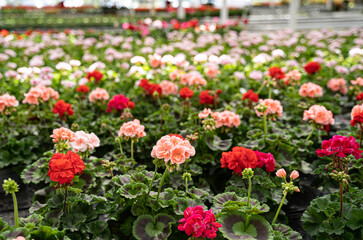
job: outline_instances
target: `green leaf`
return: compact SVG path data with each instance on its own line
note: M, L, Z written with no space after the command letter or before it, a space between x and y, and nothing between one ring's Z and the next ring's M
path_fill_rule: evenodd
M145 192L148 187L145 184L141 183L130 183L123 185L117 192L123 196L130 199L136 198L137 196L141 195Z
M345 217L347 219L346 224L350 229L355 230L362 227L363 225L363 208L359 208L359 210L357 207L353 207L347 214Z
M138 217L135 221L133 225L133 235L136 239L141 240L150 240L148 239L163 240L168 238L168 237L171 233L171 224L175 222L174 218L166 214L158 214L154 217L150 215L142 215Z
M226 151L231 147L232 143L232 139L228 139L222 140L218 137L219 136L213 135L213 139L211 136L207 136L205 140L205 142L210 149L214 151L220 150L221 151Z
M64 238L64 233L57 230L48 226L41 226L38 230L34 231L31 232L31 239L44 240L60 240Z
M301 240L302 238L302 236L297 232L292 230L289 226L282 224L274 224L273 228L274 232L275 239L288 240Z

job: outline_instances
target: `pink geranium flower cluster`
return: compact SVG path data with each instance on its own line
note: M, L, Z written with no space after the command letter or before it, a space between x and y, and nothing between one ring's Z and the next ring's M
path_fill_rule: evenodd
M0 96L0 112L4 112L5 109L5 114L9 114L8 113L6 110L13 107L17 107L19 104L20 103L16 100L15 96L12 96L7 93ZM14 110L15 112L15 109Z
M98 137L93 133L88 134L83 131L78 131L76 132L75 133L75 139L72 141L70 141L70 145L72 148L74 152L83 152L90 151L94 150L95 147L99 147L100 145L100 141Z
M195 150L193 146L188 141L176 136L172 136L166 135L161 138L152 149L151 156L154 158L163 159L165 163L175 164L179 165L185 162L185 160L190 158L190 157L195 155Z
M361 77L359 77L355 80L351 80L351 84L354 85L356 85L363 86L363 78Z
M216 128L219 128L223 126L230 127L238 127L240 124L240 116L233 112L227 110L220 112L212 112L210 108L206 108L202 111L204 112L199 113L198 116L201 119L208 118L209 116L213 117L216 121Z
M319 157L326 156L334 155L338 157L346 157L350 155L353 155L356 159L360 159L362 156L361 154L363 151L359 149L360 147L359 143L355 141L357 140L352 136L348 137L346 136L336 135L331 138L333 139L325 140L322 143L322 149L317 149L316 152Z
M332 112L328 110L323 106L318 105L314 105L309 108L309 109L304 111L303 121L312 121L316 123L317 124L324 125L331 125L335 123Z
M47 101L50 99L52 99L57 100L59 97L59 93L52 88L50 87L46 87L42 85L38 85L34 87L32 87L29 91L29 92L24 94L25 98L23 101L23 103L25 103L39 105L39 100L46 101Z
M265 167L267 172L273 172L275 169L275 161L274 156L270 153L266 153L260 152L256 150L257 151L254 151L257 157L257 167L259 168L263 168L264 165Z
M318 85L311 82L309 82L302 85L299 90L299 95L303 97L307 97L312 98L319 97L323 96L323 91L322 87Z
M271 99L261 99L260 98L259 103L255 108L255 112L258 117L263 116L264 114L268 116L271 116L272 120L276 120L276 116L280 117L282 116L283 108L280 101ZM265 112L261 112L256 109L258 109L263 105L267 107L267 108Z
M88 97L90 102L94 102L99 101L108 100L110 96L109 95L107 91L107 90L100 88L96 88L96 89L90 92L89 97Z
M216 221L215 215L213 214L212 210L204 211L203 206L188 207L184 212L184 218L178 221L181 223L177 228L181 231L185 231L186 234L190 236L191 235L196 238L207 238L212 239L217 236L218 227L219 229L222 225Z
M58 143L60 141L74 141L75 139L75 133L67 128L61 127L62 128L54 129L52 135L49 136L52 138L54 139L52 140L54 143Z
M287 85L294 85L298 84L300 80L302 75L298 70L295 69L285 74L285 78L283 79L286 86Z
M142 125L141 125L139 120L137 119L132 120L134 121L130 121L123 124L120 129L118 133L118 136L123 137L126 139L131 138L131 139L135 139L140 138L146 136L146 134L144 130L146 128Z
M169 95L176 95L178 92L178 86L174 83L170 81L164 80L158 85L161 87L162 91L162 95L166 96Z
M345 79L343 78L333 78L332 80L331 78L327 84L327 87L331 89L332 91L336 92L340 92L342 94L346 94L348 91L347 83Z
M180 76L180 80L181 84L191 86L206 86L207 84L207 82L202 76L199 72L193 71L194 72L186 73L185 73Z

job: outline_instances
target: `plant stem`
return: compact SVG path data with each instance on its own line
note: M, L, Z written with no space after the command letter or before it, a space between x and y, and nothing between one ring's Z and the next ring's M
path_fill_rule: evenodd
M252 181L251 183L251 178L249 178L248 181L249 184L248 193L247 205L249 208L250 205L250 201L251 189Z
M17 200L15 192L12 192L13 203L14 207L14 215L15 227L19 227L18 216L18 207Z
M111 167L110 170L109 169L112 179L114 177L113 172Z
M271 99L272 95L272 89L273 88L269 87L268 96L269 99Z
M163 183L166 176L167 171L168 173L168 168L166 168L162 176L158 191L157 198L157 202L159 200L159 196L161 189Z
M131 158L134 159L134 148L133 150L134 141L135 140L131 139Z
M266 136L267 133L267 113L264 113L263 118L264 128L264 132Z
M68 187L66 184L65 189L64 201L63 210L64 215L66 212L66 208L67 194L68 190L67 187Z
M185 178L185 190L187 194L188 192L188 178Z
M315 126L312 125L312 129L310 133L306 139L307 142L312 136L315 130Z
M264 86L263 82L260 87L256 93L259 94L264 87Z
M340 210L339 215L340 219L342 217L343 203L343 183L340 183Z
M118 141L121 154L124 155L123 152L122 146L121 143L121 139L118 140Z
M278 216L283 204L285 199L287 195L287 193L284 193L284 195L282 199L278 209L272 223L273 226Z
M154 174L150 183L147 195L147 199L145 200L148 200L151 189L157 173L158 168L155 164L155 169Z

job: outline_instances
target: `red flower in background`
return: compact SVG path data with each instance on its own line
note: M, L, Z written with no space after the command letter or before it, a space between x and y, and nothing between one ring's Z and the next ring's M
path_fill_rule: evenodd
M185 140L181 135L177 134L170 134L168 135L172 137L173 136L181 138L183 140Z
M86 77L89 81L93 80L91 79L94 78L97 84L103 77L103 74L97 70L92 71L94 72L88 72Z
M218 96L219 95L223 92L219 89L215 91L206 90L201 92L199 96L200 101L198 102L201 104L212 105L216 104Z
M8 30L4 29L3 28L0 32L0 36L1 35L5 37L9 35L9 34Z
M254 91L250 89L250 90L243 94L242 100L248 99L249 100L257 103L259 100L259 96L258 94L253 92Z
M155 83L151 83L146 79L142 79L139 84L139 86L143 88L147 93L154 97L155 97L154 92L156 92L158 93L158 97L161 97L162 93L162 89L159 85Z
M359 93L356 97L356 101L358 101L363 100L363 92Z
M305 71L309 74L314 74L320 71L321 69L321 67L319 63L317 62L312 61L308 63L304 66Z
M85 85L81 85L77 87L76 91L82 93L88 93L89 91L89 87Z
M49 163L49 170L48 175L52 181L57 182L59 182L59 184L71 184L72 179L73 181L74 176L78 174L82 174L83 170L85 169L85 165L79 155L71 151L68 151L67 154L57 153L54 154L51 159Z
M53 109L53 113L58 113L59 115L59 117L61 117L66 113L69 115L67 116L71 116L75 113L74 112L71 107L71 104L67 103L63 100L60 100L56 102Z
M256 168L258 160L256 154L253 150L247 148L241 147L234 147L231 151L222 153L222 157L220 160L222 169L223 168L227 168L234 171L235 173L239 174L246 168L252 168L252 169Z
M282 70L281 68L274 66L269 68L269 74L271 78L274 78L280 80L285 78L285 74Z
M123 94L119 94L114 96L113 97L108 103L107 107L106 112L112 112L112 110L117 110L115 111L122 112L124 108L129 108L129 105L134 107L134 106L133 102L129 101L129 98L125 97Z
M190 89L188 87L184 87L180 89L179 93L180 97L184 99L188 99L192 97L194 94L194 92Z
M129 101L128 104L128 108L130 109L134 109L135 107L135 103L131 101Z

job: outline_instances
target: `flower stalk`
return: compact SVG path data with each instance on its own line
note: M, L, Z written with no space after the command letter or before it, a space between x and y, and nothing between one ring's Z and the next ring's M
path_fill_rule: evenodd
M287 195L287 192L285 192L282 199L278 209L273 220L272 224L273 226L276 221L278 216L283 204L285 199Z
M155 165L155 169L154 174L150 183L147 195L146 201L148 201L148 200L152 186L155 179L157 173L158 167L159 166Z
M131 158L134 159L134 141L135 140L131 139Z
M251 193L252 183L251 179L252 179L254 173L252 169L251 168L248 168L244 169L242 173L243 179L248 179L248 184L249 184L248 188L248 192L247 205L249 208L250 204L250 197Z
M158 190L157 199L157 201L159 201L159 197L161 189L162 186L166 176L167 171L168 173L168 168L166 168L162 176Z
M14 210L14 217L15 227L19 227L18 212L18 207L16 195L15 193L18 192L19 187L17 183L13 180L9 178L10 179L4 180L4 181L2 186L6 194L6 195L10 193L12 195Z
M307 142L312 136L315 130L315 126L313 125L312 124L312 129L310 133L306 139Z

